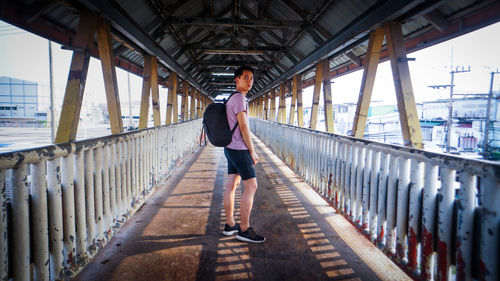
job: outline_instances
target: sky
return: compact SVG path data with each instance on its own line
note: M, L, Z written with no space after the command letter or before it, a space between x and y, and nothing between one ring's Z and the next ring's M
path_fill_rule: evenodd
M448 89L437 90L428 87L429 85L450 84L450 65L469 68L471 72L455 74L455 93L487 93L489 89L490 77L490 72L500 69L500 53L498 49L500 45L500 22L468 34L407 55L416 60L409 62L410 71L416 102L447 98L450 94ZM14 27L0 20L0 76L6 76L36 82L48 90L49 76L48 40ZM362 70L332 80L332 98L334 104L357 101L361 82ZM60 45L52 43L53 56L54 84L58 98L55 103L61 102L68 74L72 52L68 50L63 50ZM385 104L395 104L396 100L389 61L379 64L371 101L381 101ZM99 103L105 103L104 84L99 60L91 59L84 97L84 104ZM117 68L117 76L121 103L128 103L127 73ZM132 101L139 102L141 94L142 78L130 73ZM313 87L304 89L304 105L307 106L311 101ZM165 97L166 89L160 87L160 105L165 106ZM500 91L500 75L496 75L494 86L494 91Z

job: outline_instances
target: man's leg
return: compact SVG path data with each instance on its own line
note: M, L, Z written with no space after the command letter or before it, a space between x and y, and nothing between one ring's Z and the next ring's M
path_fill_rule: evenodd
M228 179L227 186L224 193L224 207L226 215L226 220L227 224L231 227L235 225L235 221L233 216L234 210L234 204L235 192L236 188L240 183L241 178L240 175L236 174L228 174Z
M249 224L250 216L253 204L253 200L257 189L257 179L254 177L243 181L244 187L244 192L240 204L241 223L240 226L242 231L246 231L250 225ZM227 208L226 210L226 217L227 215Z

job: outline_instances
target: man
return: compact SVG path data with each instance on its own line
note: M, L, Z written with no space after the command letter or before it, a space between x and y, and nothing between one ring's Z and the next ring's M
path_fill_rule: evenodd
M255 164L257 164L259 159L255 151L250 134L247 114L248 106L245 96L252 87L253 83L253 69L246 66L242 66L235 71L236 93L226 102L226 112L230 129L233 128L238 121L238 125L233 135L231 143L223 149L228 163L228 181L224 196L224 205L227 222L224 229L223 234L228 236L237 233L236 238L241 241L256 243L261 243L265 241L265 237L258 235L250 226L250 216L253 204L254 195L257 189L257 182L255 170ZM244 190L240 205L241 224L236 223L233 216L234 206L235 188L240 185L240 180L243 180Z

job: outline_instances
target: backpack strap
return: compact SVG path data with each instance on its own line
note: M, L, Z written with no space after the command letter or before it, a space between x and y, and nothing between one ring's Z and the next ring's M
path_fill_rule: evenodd
M226 104L233 95L238 93L240 92L234 92L227 98L228 99L224 101L224 104ZM234 134L234 130L235 132L237 125L238 127L238 122L237 120L234 126L231 131L232 134Z

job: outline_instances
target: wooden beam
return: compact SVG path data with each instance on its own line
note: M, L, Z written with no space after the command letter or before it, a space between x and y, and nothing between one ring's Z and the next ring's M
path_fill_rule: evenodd
M263 119L265 120L269 120L269 112L268 114L269 106L269 93L265 93L263 96L264 108L264 112Z
M99 19L98 34L98 40L99 54L103 73L108 110L110 125L112 134L115 134L123 132L123 126L117 81L116 74L116 70L114 62L113 48L109 22L101 18Z
M352 133L353 136L359 138L363 138L369 107L375 79L380 57L380 53L384 36L384 30L382 26L374 31L371 31L369 41L366 58L367 63L364 67L363 75L354 119Z
M296 76L294 76L292 80L292 95L290 111L288 124L294 125L295 119L296 104L297 98L297 85L295 81L296 80Z
M144 67L143 78L141 98L141 102L139 120L139 129L147 128L148 123L149 119L149 99L151 87L151 55L146 53L144 56Z
M187 111L188 105L189 87L187 80L184 80L183 85L183 91L181 109L181 121L186 121L188 120Z
M157 61L156 57L152 56L151 59L151 72L150 70L151 76L151 84L150 82L151 88L152 97L153 117L154 125L155 127L160 126L161 126L161 120L159 98L158 77L157 66Z
M395 87L401 126L402 126L403 137L405 145L417 148L423 148L422 135L415 101L412 86L404 42L400 23L395 22L385 23L384 26L388 50L389 54Z
M352 51L349 51L344 54L357 66L361 66L361 59L355 55Z
M172 119L172 124L179 123L179 105L178 92L177 94L178 89L177 74L175 77L176 80L175 85L176 85L173 91L172 92L173 103L172 104L173 108L172 113L173 114Z
M177 87L177 75L176 73L172 71L169 75L169 83L171 86L168 91L168 98L166 114L166 125L172 124L173 120L172 116L174 100L174 97L176 97Z
M196 105L195 98L196 89L193 87L192 86L190 93L190 119L193 120L196 118L195 105Z
M270 118L270 121L275 122L276 122L276 92L275 94L276 89L272 89L271 92L270 96L271 100Z
M423 16L427 21L440 31L444 31L448 27L449 23L444 17L442 13L438 10L436 9L432 11Z
M334 133L334 123L333 116L332 97L331 87L330 68L330 62L327 58L326 60L322 61L323 67L322 65L323 73L323 93L324 109L325 127L326 131L330 133Z
M279 91L279 95L280 93L279 100L278 121L280 123L286 123L286 115L285 117L286 111L286 107L285 90L285 86L283 82L280 84Z
M300 127L304 127L303 119L304 113L303 115L303 110L302 91L302 78L300 74L296 75L295 74L294 78L293 82L296 86L297 90L297 116L298 126Z
M85 85L90 57L89 51L95 34L95 17L89 13L84 11L81 15L74 43L75 48L73 52L72 59L61 112L60 119L54 143L60 143L75 140L77 131Z
M201 117L200 97L200 93L196 88L195 90L194 97L196 109L195 118L197 119Z
M312 105L310 123L310 129L316 130L317 120L319 107L320 93L322 81L323 72L322 67L323 69L323 64L319 62L316 66L316 70L315 81L314 90L312 100Z

